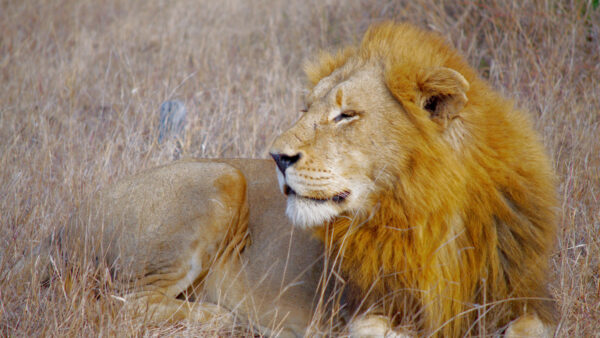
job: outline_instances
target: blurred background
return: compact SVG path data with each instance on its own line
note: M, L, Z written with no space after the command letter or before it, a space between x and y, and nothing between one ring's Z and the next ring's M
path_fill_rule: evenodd
M184 157L266 157L271 140L295 121L303 104L305 83L301 64L321 49L333 50L346 44L357 43L369 24L387 19L410 22L439 33L460 50L486 80L529 112L544 140L559 177L559 235L552 259L552 289L560 310L559 336L600 336L600 8L597 0L535 0L475 1L418 0L344 1L320 0L284 1L202 0L160 1L126 0L4 0L0 2L0 270L9 269L22 254L65 223L81 201L108 183L146 168ZM93 274L87 279L72 281L58 279L45 286L34 283L24 289L9 279L0 283L0 336L201 335L216 331L198 322L138 329L110 297L103 297ZM161 103L176 99L185 105L187 123L180 134L158 142ZM231 334L253 335L251 329Z

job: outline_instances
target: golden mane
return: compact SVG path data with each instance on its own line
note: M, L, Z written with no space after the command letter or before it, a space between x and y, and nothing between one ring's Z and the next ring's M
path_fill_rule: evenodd
M315 232L326 244L332 256L341 255L341 269L349 284L349 298L354 310L377 304L399 324L408 317L428 334L452 337L472 332L482 325L500 327L524 313L536 313L544 323L554 323L554 304L542 281L546 281L547 259L554 240L556 199L553 174L542 147L526 115L514 108L512 103L494 92L453 48L449 47L441 37L406 24L386 23L370 27L359 48L347 48L335 55L322 53L318 59L305 65L305 69L310 85L314 86L349 61L365 63L375 61L382 63L387 88L400 103L422 137L416 151L410 154L408 170L387 162L394 174L378 181L380 192L371 196L376 209L362 215L340 217ZM427 121L430 117L415 102L423 77L427 77L428 68L447 67L461 74L468 82L467 101L458 118L448 130ZM441 132L455 138L455 148L434 135ZM390 138L403 136L393 133Z

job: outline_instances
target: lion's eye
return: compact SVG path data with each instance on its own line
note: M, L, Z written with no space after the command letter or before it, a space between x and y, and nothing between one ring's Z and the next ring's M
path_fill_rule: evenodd
M341 113L333 119L336 123L344 120L348 120L353 119L358 116L358 113L356 111L352 110L346 110Z

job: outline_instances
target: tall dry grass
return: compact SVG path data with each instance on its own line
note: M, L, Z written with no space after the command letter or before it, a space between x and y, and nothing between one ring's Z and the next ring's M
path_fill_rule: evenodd
M561 198L559 233L552 261L554 271L551 288L558 302L561 318L557 336L600 336L600 8L594 9L594 0L435 1L431 0L399 1L241 1L191 1L93 0L0 1L0 269L7 270L26 251L68 221L69 215L87 195L115 180L148 167L171 161L178 150L175 141L157 144L159 106L165 99L182 99L188 110L188 123L181 147L182 157L264 157L272 139L297 118L303 95L302 61L321 48L331 48L356 41L369 24L383 19L406 20L442 33L467 56L470 61L497 88L530 111L554 161L560 181L558 187ZM48 285L23 285L9 279L0 284L0 335L14 336L163 335L202 335L213 331L197 322L139 328L121 311L118 303L96 284L93 274L82 272L83 280L55 280Z

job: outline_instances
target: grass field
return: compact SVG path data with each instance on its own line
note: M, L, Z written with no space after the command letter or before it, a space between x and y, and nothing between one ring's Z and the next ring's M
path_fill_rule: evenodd
M356 42L369 24L386 19L408 21L439 32L455 45L493 86L529 110L553 160L559 179L560 210L558 239L551 263L553 271L551 288L560 308L559 337L600 336L600 11L596 1L578 0L439 1L429 0L401 1L251 1L235 0L211 1L75 0L29 1L1 0L0 5L0 235L1 272L11 267L23 253L62 225L82 200L108 183L146 168L171 161L176 157L265 157L270 141L298 117L303 98L302 62L320 49ZM55 280L49 285L25 284L9 279L0 284L0 336L186 335L201 335L211 328L195 322L138 329L117 304L96 288L93 274L81 273L85 278L75 281ZM159 107L167 99L180 99L188 109L186 136L179 148L174 141L157 144Z

